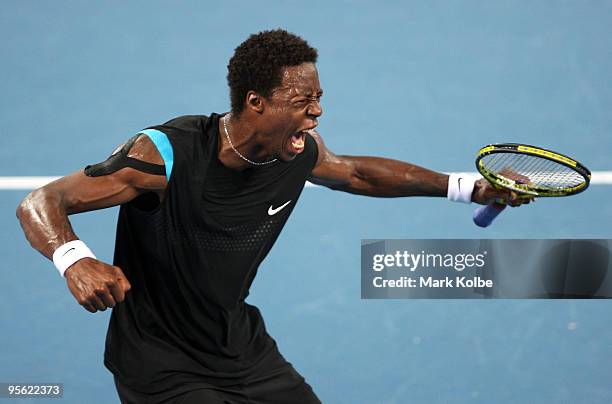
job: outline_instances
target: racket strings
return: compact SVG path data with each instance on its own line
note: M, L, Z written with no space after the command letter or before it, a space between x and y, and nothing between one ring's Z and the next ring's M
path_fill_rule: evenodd
M530 187L539 188L556 189L560 190L575 187L585 182L583 176L571 168L557 162L540 157L522 154L510 153L495 153L483 157L482 162L485 169L494 174L503 176L518 182L527 182ZM527 177L527 180L520 177Z

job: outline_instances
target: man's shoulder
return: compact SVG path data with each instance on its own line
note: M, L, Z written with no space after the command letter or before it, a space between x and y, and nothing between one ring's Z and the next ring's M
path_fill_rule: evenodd
M164 123L161 127L168 128L172 128L187 131L197 131L201 132L205 129L209 120L209 116L203 115L183 115L174 118Z
M173 118L163 124L151 126L142 132L145 133L151 130L155 132L162 132L172 143L179 142L189 142L203 137L207 137L214 118L217 115L213 113L209 116L203 115L184 115Z

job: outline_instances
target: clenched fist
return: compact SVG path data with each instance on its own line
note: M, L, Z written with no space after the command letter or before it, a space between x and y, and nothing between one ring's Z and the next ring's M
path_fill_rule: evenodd
M83 258L75 263L67 269L64 275L67 281L68 287L80 305L90 312L94 313L99 310L102 311L113 307L118 303L123 301L125 297L125 293L132 287L119 267L113 266L92 258Z

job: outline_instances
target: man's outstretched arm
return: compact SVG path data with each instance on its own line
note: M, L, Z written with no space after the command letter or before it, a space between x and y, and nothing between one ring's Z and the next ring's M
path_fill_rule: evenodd
M30 244L47 258L52 259L53 254L60 246L78 239L68 219L67 215L119 205L128 202L144 192L156 192L161 199L166 186L166 176L149 174L130 168L123 168L113 173L96 177L88 177L81 171L68 175L30 193L21 203L17 209L17 216ZM130 286L121 269L92 258L84 258L77 261L65 271L68 287L79 303L90 312L107 309L122 301ZM147 136L140 136L129 151L129 156L150 163L163 165L163 161L155 146Z
M432 171L428 169L404 162L387 158L356 156L338 156L331 152L326 146L320 135L313 130L311 134L317 143L319 151L318 160L309 180L314 183L333 189L361 195L380 197L431 196L447 197L449 175ZM492 187L485 179L479 179L474 185L472 196L473 201L482 204L492 203L497 198L504 198L513 206L529 202L525 200L519 200L515 193L505 190L499 190Z

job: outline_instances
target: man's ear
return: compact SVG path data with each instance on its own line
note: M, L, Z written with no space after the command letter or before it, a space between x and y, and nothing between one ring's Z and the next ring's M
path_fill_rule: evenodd
M246 107L259 114L263 113L265 101L263 97L259 94L254 91L249 91L246 96Z

